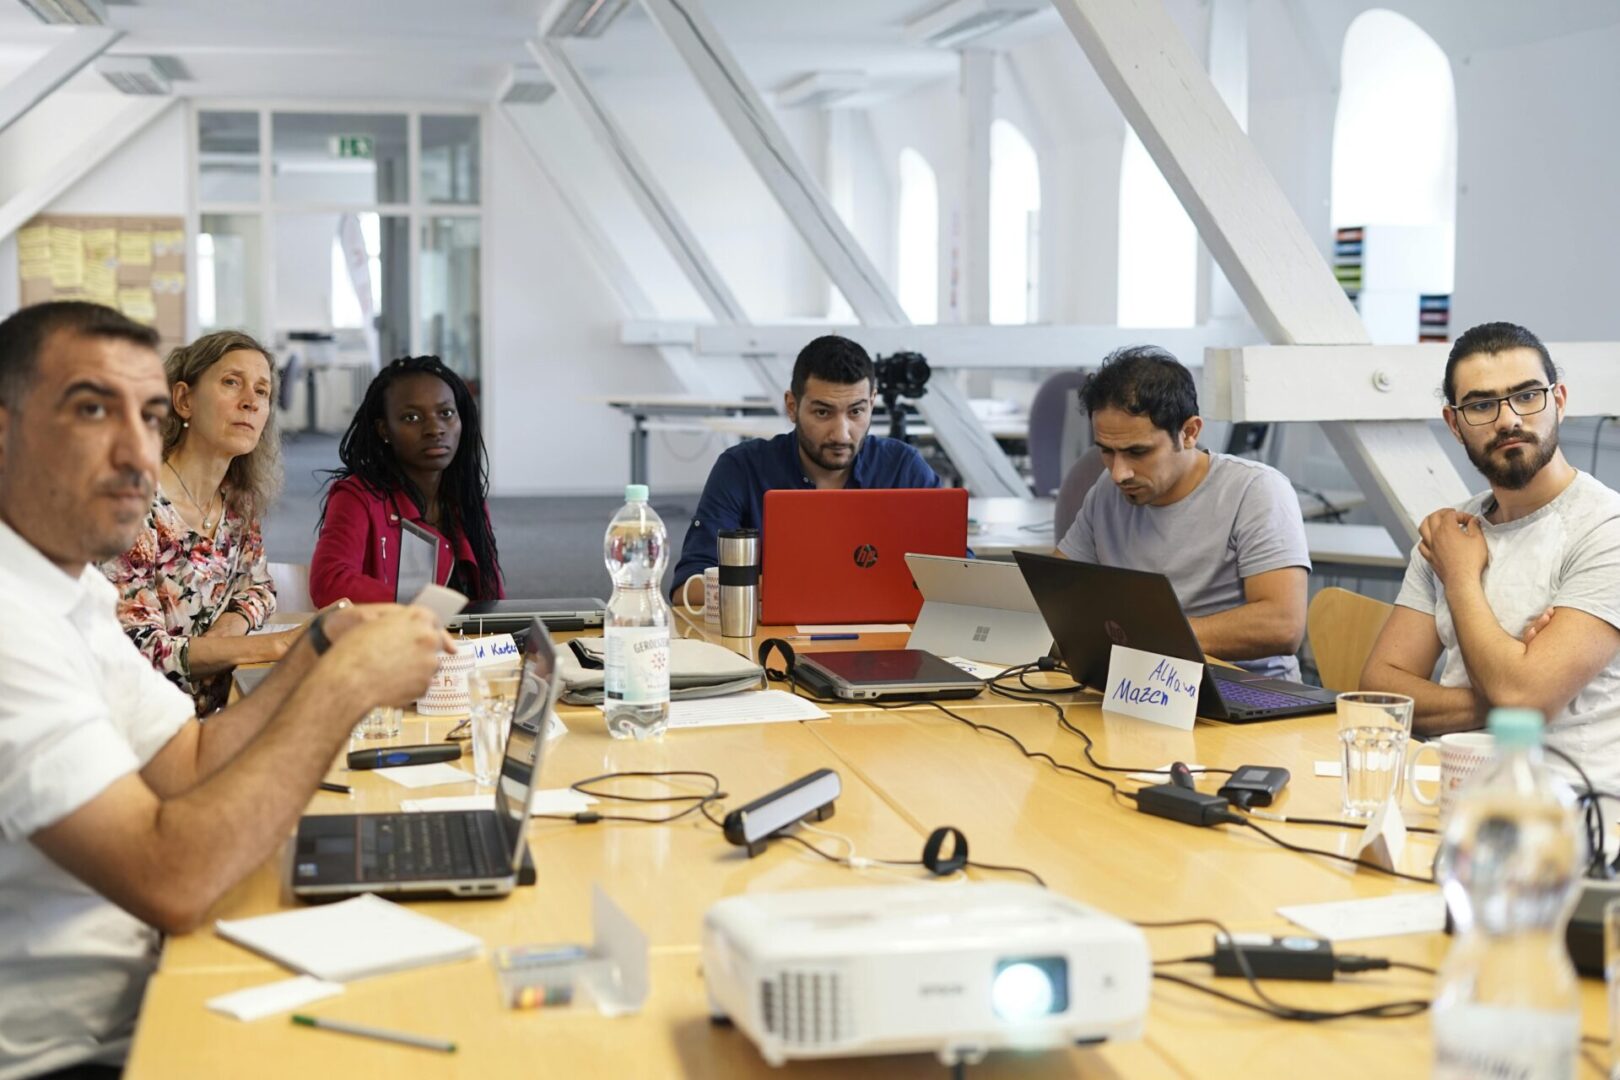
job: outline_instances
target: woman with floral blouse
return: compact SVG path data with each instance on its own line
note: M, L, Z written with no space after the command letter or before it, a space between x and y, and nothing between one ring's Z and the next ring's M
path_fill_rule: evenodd
M118 614L126 632L157 669L194 697L200 717L224 705L234 665L280 659L297 635L297 631L247 636L267 623L277 606L261 538L259 518L278 493L282 479L279 439L274 426L274 370L266 350L251 337L238 331L221 331L172 352L166 362L173 408L163 427L163 461L156 496L144 528L129 551L101 567L120 592Z

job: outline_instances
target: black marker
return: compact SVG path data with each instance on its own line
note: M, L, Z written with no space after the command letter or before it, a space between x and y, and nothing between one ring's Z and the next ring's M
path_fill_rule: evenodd
M347 756L348 769L355 770L411 765L456 760L462 756L462 749L459 743L440 743L435 744L412 746L400 746L351 751Z

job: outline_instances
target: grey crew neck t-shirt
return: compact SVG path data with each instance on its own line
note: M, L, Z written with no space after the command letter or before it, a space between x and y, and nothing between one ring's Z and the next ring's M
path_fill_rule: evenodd
M1195 618L1228 610L1246 603L1242 579L1288 567L1311 568L1299 503L1287 478L1263 462L1204 450L1210 458L1208 474L1190 494L1168 506L1133 505L1105 472L1087 493L1074 523L1057 548L1070 559L1163 574L1169 579L1186 614ZM1287 655L1238 662L1242 668L1268 676L1298 680L1300 672L1296 656Z
M1458 509L1481 517L1490 560L1481 578L1486 598L1503 631L1517 638L1529 622L1551 606L1578 609L1620 629L1620 495L1583 471L1552 501L1526 517L1499 526L1483 520L1483 510L1493 502L1489 490L1466 501ZM1620 657L1617 653L1561 711L1548 719L1545 742L1581 762L1598 788L1612 791L1620 780ZM1471 686L1443 586L1427 560L1415 546L1396 604L1434 616L1442 648L1440 686ZM1547 762L1570 782L1578 780L1572 770L1552 754Z

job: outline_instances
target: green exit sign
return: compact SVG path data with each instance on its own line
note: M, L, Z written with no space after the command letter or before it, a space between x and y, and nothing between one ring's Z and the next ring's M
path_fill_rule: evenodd
M333 137L331 141L332 152L337 158L370 159L374 158L374 138L368 135L342 135Z

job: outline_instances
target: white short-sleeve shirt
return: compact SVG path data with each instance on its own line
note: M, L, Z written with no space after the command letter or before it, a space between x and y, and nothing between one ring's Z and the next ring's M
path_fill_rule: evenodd
M195 714L191 700L152 668L126 637L115 615L116 591L96 567L87 565L77 579L64 573L4 522L0 526L0 749L0 1080L28 1076L85 1061L117 1059L127 1045L146 980L155 963L158 934L60 868L30 843L30 836L86 805L115 781L143 767Z
M1459 509L1480 516L1490 559L1481 579L1486 598L1503 631L1518 638L1527 624L1550 607L1577 608L1620 629L1620 495L1586 473L1580 473L1555 499L1528 516L1500 526L1484 521L1483 514L1493 500L1489 490L1468 500ZM1546 743L1576 758L1600 790L1613 791L1620 780L1620 657L1617 653L1561 711L1547 718ZM1472 685L1442 584L1426 559L1415 546L1396 604L1433 616L1442 648L1439 685L1452 688ZM1547 762L1571 781L1576 777L1561 760L1550 754Z

